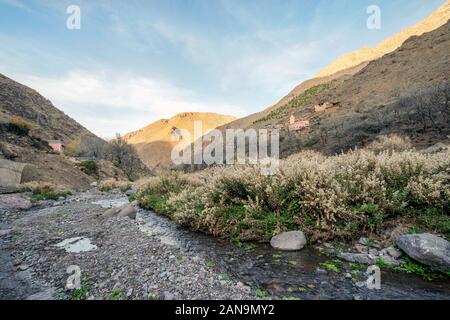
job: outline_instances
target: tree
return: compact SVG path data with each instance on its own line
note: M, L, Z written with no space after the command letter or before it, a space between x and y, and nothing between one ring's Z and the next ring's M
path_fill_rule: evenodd
M118 134L117 134L115 139L111 140L108 144L103 151L103 157L107 160L111 161L114 165L123 170L130 180L134 179L138 176L140 172L144 170L144 166L141 161L138 155L136 150L133 146L129 144Z

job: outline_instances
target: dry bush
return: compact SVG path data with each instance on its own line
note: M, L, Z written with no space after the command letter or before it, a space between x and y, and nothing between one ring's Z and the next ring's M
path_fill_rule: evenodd
M130 182L126 181L122 181L114 179L109 179L101 182L100 181L99 190L103 192L108 192L116 190L120 190L121 192L125 192L129 190L132 186Z
M246 240L267 240L275 234L283 230L300 229L305 231L312 240L340 237L351 238L366 233L379 233L387 221L401 217L407 217L413 220L426 215L437 217L445 222L432 226L437 230L450 235L450 220L447 213L450 203L450 150L434 154L421 154L414 150L396 151L397 142L403 140L393 137L379 140L385 151L357 150L331 157L310 151L302 152L281 161L279 174L272 176L262 176L259 166L237 166L215 167L190 175L170 175L152 179L139 193L138 198L141 205L167 215L179 223L216 235Z
M386 135L378 136L374 141L367 145L365 149L378 153L385 151L402 151L409 150L413 148L411 141L408 137L401 136L394 134Z
M48 182L32 181L33 182L28 182L20 185L20 192L32 192L31 200L34 202L44 200L57 200L62 197L65 198L73 193L73 190L65 186L60 185L56 185Z
M18 135L24 135L22 136L28 135L31 130L33 129L33 125L29 122L22 118L16 116L12 116L8 124L8 131Z

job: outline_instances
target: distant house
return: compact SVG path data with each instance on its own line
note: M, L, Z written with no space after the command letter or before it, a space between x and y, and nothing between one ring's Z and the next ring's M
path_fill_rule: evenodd
M310 123L309 120L297 120L296 121L295 116L292 115L290 118L289 126L289 130L292 131L297 131L309 128L310 127Z
M56 152L63 154L65 150L65 146L63 142L60 140L49 140L48 143L49 146Z
M333 108L335 105L333 103L327 102L326 103L317 105L313 108L315 108L315 112L324 112L329 109Z

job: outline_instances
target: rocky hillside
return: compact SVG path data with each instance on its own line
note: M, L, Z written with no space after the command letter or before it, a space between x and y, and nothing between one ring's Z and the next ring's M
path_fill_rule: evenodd
M93 134L74 120L52 105L50 101L34 90L4 76L0 74L0 168L4 174L0 180L0 190L14 190L17 184L34 181L50 183L54 185L61 185L76 190L86 190L96 178L88 175L83 172L78 164L65 157L54 153L46 142L50 140L61 140L66 144L75 141L80 141L84 147L89 147L88 144L105 144L106 142ZM22 170L15 175L11 175L10 167L20 166ZM14 177L14 179L6 179L6 176Z
M316 77L322 77L329 76L335 73L358 65L362 63L377 59L388 53L391 53L402 45L404 41L413 36L418 36L436 29L447 23L450 18L450 1L447 1L446 3L426 19L394 35L375 47L367 48L363 48L354 52L343 55L326 67L317 73Z
M97 137L73 119L57 108L47 99L34 90L0 74L0 123L8 123L13 118L19 118L24 120L32 125L34 134L44 140L53 140L55 139L62 140L66 143L86 137L96 139Z
M125 141L135 146L143 162L150 168L157 168L155 167L165 168L171 166L171 151L176 143L173 137L173 132L177 129L184 129L190 132L192 138L194 138L193 131L195 121L201 121L203 126L203 133L237 119L235 117L213 113L198 113L190 112L179 114L170 119L165 119L159 120L137 131L128 134L124 136Z

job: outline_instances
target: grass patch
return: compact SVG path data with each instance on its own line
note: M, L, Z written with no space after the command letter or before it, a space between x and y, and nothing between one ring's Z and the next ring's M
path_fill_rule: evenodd
M125 300L125 295L122 288L117 288L112 292L110 296L110 300Z
M267 299L269 295L268 294L266 291L259 288L255 290L255 295L260 298L263 299Z
M33 194L31 197L31 202L35 202L42 201L51 200L55 201L62 197L63 198L65 198L73 194L69 191L63 191L59 192L55 191L45 191L45 192Z
M80 288L74 290L71 296L72 301L73 300L85 300L88 298L91 288L92 290L92 285L88 282L90 282L90 277L86 274L82 273L81 276L81 284Z
M87 160L80 163L81 170L88 175L93 176L98 175L98 166L96 162L96 161L91 160Z
M324 91L329 88L330 84L322 84L313 87L306 90L301 94L293 98L290 102L283 106L273 111L266 116L252 123L255 124L272 120L281 119L289 110L298 108L304 105L309 102L309 101L320 93Z
M450 273L444 273L432 271L429 267L422 264L418 262L413 260L407 256L403 256L402 258L404 262L401 266L395 266L387 264L384 261L380 260L377 261L377 265L381 268L393 270L409 274L415 274L421 276L424 280L431 281L442 279L446 279L446 278L450 279Z

